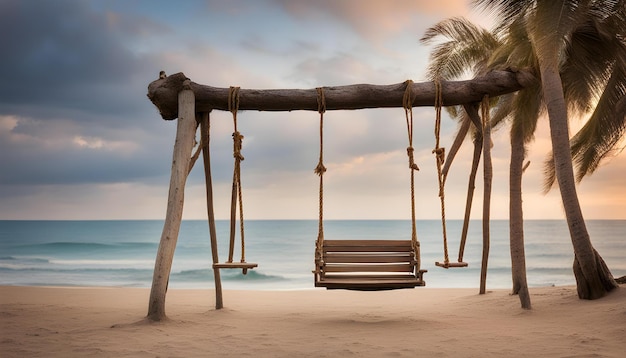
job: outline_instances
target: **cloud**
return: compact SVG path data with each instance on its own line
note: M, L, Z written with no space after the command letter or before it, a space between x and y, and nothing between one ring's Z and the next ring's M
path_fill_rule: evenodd
M318 21L326 16L347 24L359 35L370 41L380 41L390 36L395 35L417 24L421 18L426 17L440 18L453 13L463 13L467 11L467 6L464 1L452 0L432 1L428 0L420 1L409 0L393 1L368 0L346 0L342 1L322 0L313 2L305 0L274 0L277 4L284 8L288 13L297 18L301 19Z
M66 120L47 121L11 116L0 116L0 162L4 168L0 173L0 184L6 185L27 184L33 185L71 183L102 183L134 181L161 174L167 165L163 163L158 151L149 152L147 146L138 144L137 138L146 137L146 135L127 129L102 131L101 135L85 136L81 127L72 121Z
M126 111L136 111L139 107L129 94L138 87L129 86L146 67L143 57L135 53L130 45L137 37L153 31L155 26L139 19L132 19L109 12L103 13L93 12L88 2L63 0L52 2L3 2L0 6L2 17L0 29L3 52L0 70L0 113L30 115L45 110L50 115L71 111L97 113L122 113ZM15 37L8 34L20 34Z

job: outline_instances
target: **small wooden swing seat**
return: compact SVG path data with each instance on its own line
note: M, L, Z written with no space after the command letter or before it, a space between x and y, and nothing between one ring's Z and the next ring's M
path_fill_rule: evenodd
M468 263L460 261L461 262L435 262L435 265L444 268L456 268L467 267L468 265Z
M217 263L213 264L213 268L216 269L252 269L258 267L258 263L238 262L224 262L222 263Z
M330 289L341 289L371 291L410 288L425 286L422 274L428 271L417 269L418 260L411 240L323 240L321 261L316 262L315 279L315 286Z

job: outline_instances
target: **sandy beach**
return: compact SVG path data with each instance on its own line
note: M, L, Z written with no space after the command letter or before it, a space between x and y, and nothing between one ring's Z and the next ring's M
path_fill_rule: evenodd
M533 310L520 309L518 298L503 290L490 291L485 295L478 295L478 289L443 289L427 288L380 292L329 291L321 290L279 291L225 291L225 310L213 310L214 296L211 290L170 290L166 308L169 320L153 324L145 321L149 289L111 288L0 287L0 357L246 357L541 357L623 357L626 332L626 290L623 286L604 298L593 301L578 300L575 287L549 287L531 289Z

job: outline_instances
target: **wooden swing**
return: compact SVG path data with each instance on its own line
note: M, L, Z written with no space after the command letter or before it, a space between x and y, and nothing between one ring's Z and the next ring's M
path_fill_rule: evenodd
M233 148L234 166L231 201L230 232L229 254L227 262L213 264L213 269L242 269L243 275L247 274L247 270L257 267L258 263L248 263L245 259L245 245L244 226L243 203L241 181L241 163L244 159L241 153L242 143L244 136L238 131L237 124L237 114L239 106L239 87L231 87L229 91L229 110L233 116L233 123L234 127L233 138L234 150ZM241 246L241 258L239 262L233 262L234 251L236 230L236 221L237 203L239 207L240 236ZM208 142L206 148L208 151Z
M445 160L445 148L440 147L440 138L441 110L443 106L441 83L437 78L434 82L435 88L435 107L436 111L435 134L436 143L432 152L435 154L438 175L439 195L441 206L442 230L443 234L444 262L435 262L435 265L444 268L453 268L468 267L467 263L463 261L463 255L465 243L465 236L462 237L459 252L458 262L450 262L448 252L447 233L446 229L445 206L444 176L442 172L442 168Z
M426 285L422 275L428 271L420 269L420 245L417 239L415 219L414 172L419 167L414 163L412 141L413 128L411 86L412 81L407 81L405 93L403 101L405 109L409 139L408 152L411 182L412 232L411 240L324 240L323 225L323 175L326 171L323 161L323 117L326 107L323 88L317 88L318 111L320 115L320 145L319 162L314 172L320 177L319 188L319 217L318 236L316 241L314 278L316 287L324 287L328 289L340 289L370 291L412 288Z

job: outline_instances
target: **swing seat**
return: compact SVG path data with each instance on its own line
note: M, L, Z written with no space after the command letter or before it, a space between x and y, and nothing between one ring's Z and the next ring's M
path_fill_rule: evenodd
M435 265L446 269L451 268L458 268L467 267L468 265L468 263L460 261L461 262L435 262Z
M256 268L258 265L257 263L239 262L226 262L222 263L214 263L212 267L214 268L212 269L242 269L242 273L245 275L247 274L247 270Z
M224 269L252 269L258 267L258 263L238 262L225 262L223 263L217 263L213 264L213 268Z
M425 285L423 274L428 270L417 270L418 261L416 253L410 240L324 240L322 248L321 259L316 263L315 278L315 286L330 289L340 289L370 291L412 288Z

